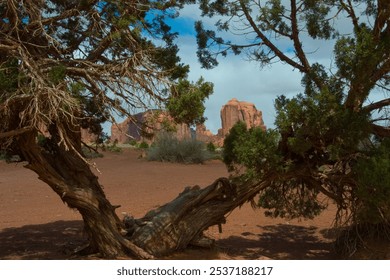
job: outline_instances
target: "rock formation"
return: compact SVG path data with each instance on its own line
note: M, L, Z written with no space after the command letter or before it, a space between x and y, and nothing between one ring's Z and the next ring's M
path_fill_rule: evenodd
M185 139L191 137L191 130L189 126L185 124L176 124L173 119L166 112L155 110L150 110L150 111L139 113L128 118L121 123L113 124L111 128L111 141L116 141L119 143L126 143L132 140L140 141L144 141L149 143L153 142L154 138L158 133L160 131L172 131L178 139Z
M255 104L243 101L239 101L235 98L232 98L227 104L222 107L221 112L221 117L222 127L217 134L224 138L229 132L232 127L239 121L245 122L248 128L255 127L260 127L265 130L266 128L264 124L262 116L262 112L256 109Z
M137 141L145 141L149 143L153 142L155 135L160 131L173 131L178 139L187 139L193 137L193 131L187 124L176 124L173 119L166 112L157 110L151 110L146 112L140 113L133 116L120 123L112 125L111 130L111 141L116 141L119 143L126 143L133 139ZM260 127L265 130L266 129L262 117L262 112L256 109L254 104L233 98L225 105L221 108L221 117L222 127L215 136L203 123L196 126L195 136L197 140L207 143L211 142L218 146L222 146L224 139L234 125L239 121L245 122L248 128L255 127ZM151 137L147 137L148 133Z
M196 139L205 143L209 143L211 142L218 146L223 146L219 144L221 142L218 136L213 134L210 130L208 130L204 124L198 124L196 127L195 136L196 134Z
M85 129L81 128L81 138L84 143L95 143L98 139L98 135L97 135L90 131L90 129Z
M90 129L86 128L80 128L81 138L82 141L87 144L94 143L98 140L98 135L94 134ZM39 132L45 137L51 137L49 132L47 126L43 124L40 124L39 127Z

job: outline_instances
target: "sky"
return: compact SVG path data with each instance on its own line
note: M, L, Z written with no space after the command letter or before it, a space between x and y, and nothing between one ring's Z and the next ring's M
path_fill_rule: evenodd
M265 125L269 128L274 127L275 116L274 103L275 98L281 94L291 97L303 91L301 84L301 74L290 66L280 63L275 64L261 68L259 64L253 61L249 61L245 55L237 56L229 54L226 58L220 57L218 66L211 70L202 69L196 54L197 47L194 26L195 21L201 19L201 13L196 5L189 5L180 11L180 16L168 22L173 30L179 33L177 43L180 49L179 54L183 63L190 65L190 69L189 80L196 81L202 76L205 80L214 83L214 92L205 103L206 108L205 115L207 119L205 126L215 134L221 126L220 111L223 105L233 98L243 101L254 103L257 109L262 111ZM322 61L326 64L329 64L330 46L308 41L308 49L312 51L311 58L317 61ZM207 18L203 18L206 27L214 22ZM285 51L288 52L290 47L286 44ZM228 37L233 35L226 34Z
M263 114L263 120L267 128L274 128L275 115L274 100L280 95L284 95L290 98L304 91L301 85L302 74L290 66L279 62L263 68L257 63L249 60L245 55L237 56L230 54L226 58L220 57L218 66L211 70L203 69L198 61L196 53L197 49L196 36L194 26L194 22L201 19L205 27L212 28L217 19L202 18L197 5L187 5L179 11L179 17L169 20L172 30L179 33L176 43L180 49L179 54L182 62L190 66L189 80L196 81L201 77L214 84L214 92L205 103L206 108L205 115L206 119L205 126L215 134L221 126L220 110L230 99L235 98L239 100L253 103ZM301 32L303 46L310 63L319 62L329 69L334 71L333 52L335 41L314 40ZM350 34L352 31L350 19L341 14L333 20L341 34ZM292 44L288 41L279 40L274 42L287 54L292 55ZM374 93L370 101L374 101L383 98L383 93ZM223 35L235 41L239 38L227 32Z

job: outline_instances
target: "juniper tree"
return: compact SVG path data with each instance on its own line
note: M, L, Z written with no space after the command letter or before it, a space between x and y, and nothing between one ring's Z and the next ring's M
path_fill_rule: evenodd
M303 0L282 1L278 0L264 1L241 0L237 1L214 0L200 0L199 4L204 16L215 18L215 28L206 28L202 20L196 23L199 59L206 68L217 67L219 56L243 54L264 66L279 62L302 73L303 92L291 99L281 95L275 101L276 117L275 128L266 132L256 129L247 129L242 123L234 127L225 142L225 161L237 179L258 182L264 186L260 194L259 205L267 209L266 213L272 216L295 217L313 217L326 207L324 196L335 202L338 208L337 222L351 224L374 224L377 229L390 222L390 200L388 195L390 190L389 138L390 134L389 110L390 32L390 2L383 0L374 1L370 0L325 0L321 1ZM312 58L311 51L307 46L311 40L333 45L333 55L329 56L332 66L323 65ZM372 102L373 97L378 101Z
M184 92L175 86L179 81L184 82L189 67L181 63L177 55L178 49L174 42L175 35L164 22L165 17L174 17L175 3L170 1L98 1L94 0L72 1L53 0L47 1L36 0L30 1L1 0L0 7L0 149L10 156L17 156L60 196L61 200L70 207L78 210L84 221L84 228L90 243L84 252L99 253L103 257L110 258L127 255L143 258L151 257L152 250L144 250L142 241L136 245L127 238L124 222L119 219L115 212L115 207L107 199L97 178L91 170L91 164L83 157L80 128L89 128L95 133L101 133L101 122L110 121L118 114L128 114L155 106L162 106L171 99L180 100ZM212 92L208 89L197 107L201 113L204 99ZM196 86L211 87L209 83L201 81ZM201 117L189 111L195 119Z

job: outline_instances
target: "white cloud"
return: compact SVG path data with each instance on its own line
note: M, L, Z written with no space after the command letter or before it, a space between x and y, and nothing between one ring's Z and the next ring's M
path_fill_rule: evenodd
M254 103L259 111L263 111L263 118L267 127L272 127L275 119L274 101L277 96L282 94L291 97L298 93L302 92L301 81L302 76L298 70L293 71L292 67L281 63L277 63L265 68L261 69L259 65L254 62L249 62L242 56L238 56L230 55L226 58L220 60L219 66L212 70L201 69L200 65L197 60L196 51L196 41L195 36L187 35L179 37L178 42L180 49L180 55L185 63L189 64L191 68L190 79L195 81L202 75L206 80L214 83L214 93L206 103L206 112L205 114L208 119L206 126L215 133L221 125L220 116L220 109L227 101L234 97L238 99ZM311 63L317 62L322 64L326 67L333 67L332 63L334 40L315 40L309 37L305 32L301 34L303 47ZM213 24L218 20L215 18L201 17L201 13L197 5L187 5L184 9L180 10L180 17L193 21L201 19L206 28L213 28ZM334 23L337 29L344 34L351 33L350 20L345 18L345 15L340 15L340 18L335 18ZM284 39L281 39L273 42L283 51L288 51L292 46L292 42ZM244 42L246 36L237 36L230 34L226 34L228 39L240 42ZM287 55L293 55L291 52Z
M238 56L230 55L226 58L222 58L219 65L215 69L209 70L202 69L198 61L196 53L197 47L195 35L191 33L190 23L195 21L201 19L206 27L212 28L217 19L215 18L201 17L201 13L197 5L187 5L180 11L180 17L181 21L177 21L179 24L185 22L186 31L184 35L179 35L177 42L180 49L179 55L184 63L190 65L191 69L189 76L190 80L197 81L202 75L206 81L214 82L214 93L206 102L206 110L205 115L208 119L205 124L214 134L221 127L220 112L221 107L229 100L234 97L238 99L254 103L259 111L263 111L263 118L267 127L272 127L275 119L274 101L277 96L282 94L291 97L298 93L303 91L301 84L301 75L298 70L293 71L292 67L281 63L277 63L262 69L256 63L247 61L243 56ZM328 67L332 65L333 49L335 41L313 40L306 33L301 34L303 46L311 63L318 62ZM345 18L345 15L340 15L334 24L344 34L351 33L350 20ZM287 51L293 44L286 40L274 41L282 50ZM230 39L242 42L245 38L244 36L238 37L231 34L225 34ZM180 31L182 26L175 27Z
M190 36L184 36L179 38L178 43L180 50L179 54L183 62L190 65L191 69L189 77L191 81L195 81L202 75L206 81L214 82L214 93L206 102L206 110L205 115L207 118L206 125L214 134L221 127L220 112L221 107L225 104L232 98L254 103L257 109L263 111L263 118L267 127L272 127L275 120L274 101L277 96L282 94L291 96L302 91L300 83L301 75L298 71L293 71L291 67L280 63L261 69L257 63L248 61L239 56L232 55L221 59L219 64L216 68L209 70L202 69L197 59L196 52L196 39Z

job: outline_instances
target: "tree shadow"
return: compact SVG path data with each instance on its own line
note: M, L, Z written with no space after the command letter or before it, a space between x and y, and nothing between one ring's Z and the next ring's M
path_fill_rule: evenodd
M331 238L327 231L323 230L319 231L316 227L308 227L292 225L278 224L279 225L260 226L262 233L256 234L249 232L242 233L241 236L233 236L218 241L218 245L225 250L227 254L233 258L239 256L249 259L257 259L261 258L278 259L301 260L315 260L338 259L333 249L333 238Z
M85 244L87 240L83 234L83 221L57 221L52 223L33 225L28 225L17 228L8 228L0 231L0 259L25 259L32 260L37 259L41 260L58 259L66 259L70 257L73 250Z
M333 238L324 230L318 231L317 227L308 227L280 224L269 226L258 226L262 233L256 234L247 231L238 236L231 236L217 241L217 249L189 249L170 255L167 259L218 259L222 257L229 259L259 259L263 258L278 259L294 259L298 260L307 259L335 259L332 242ZM33 225L28 225L21 227L4 229L0 231L0 259L23 259L34 260L69 259L74 250L86 244L87 240L83 233L83 221L57 221L52 223Z

